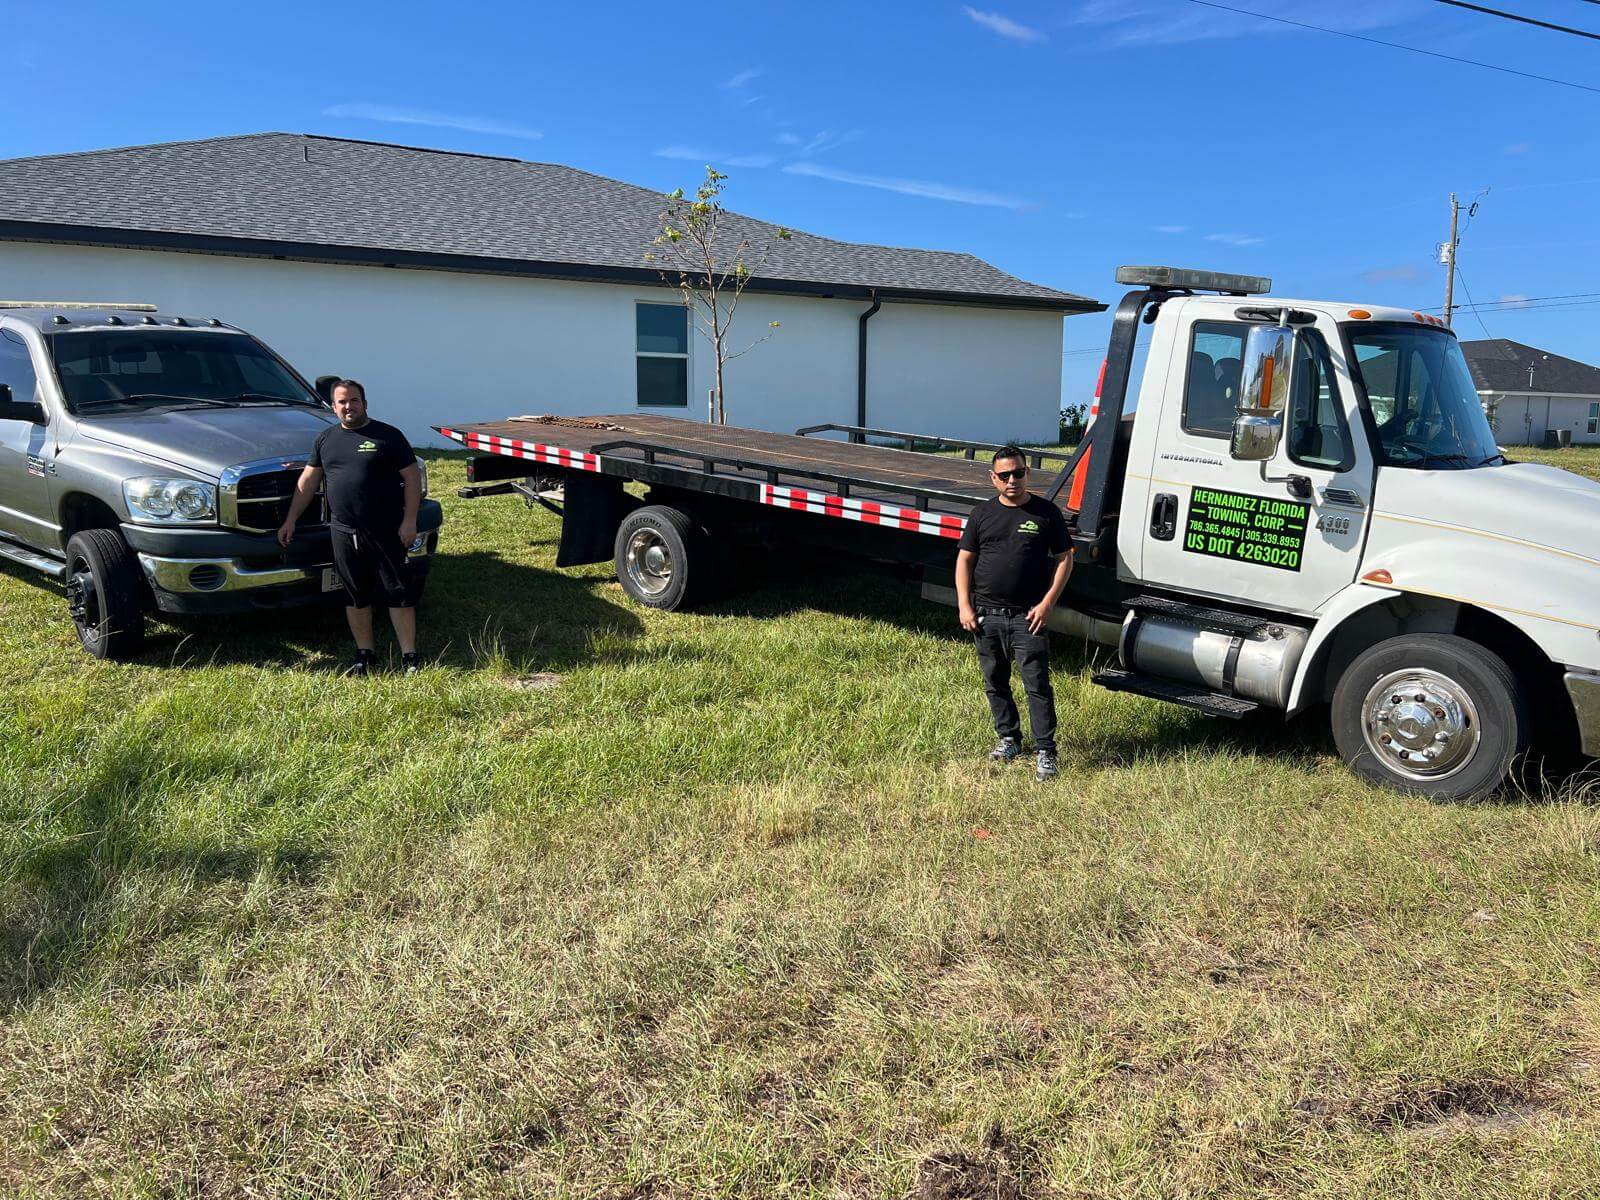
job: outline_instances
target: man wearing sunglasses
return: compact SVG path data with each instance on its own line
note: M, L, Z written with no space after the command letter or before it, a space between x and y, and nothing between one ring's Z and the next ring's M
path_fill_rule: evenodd
M959 544L955 575L960 619L963 628L973 633L998 742L989 758L1007 764L1022 754L1020 717L1010 686L1011 665L1015 662L1024 683L1036 753L1036 778L1042 781L1057 775L1054 698L1049 676L1048 615L1066 585L1071 569L1071 541L1064 514L1051 502L1028 492L1028 465L1022 451L1009 445L993 456L991 479L998 495L973 507Z

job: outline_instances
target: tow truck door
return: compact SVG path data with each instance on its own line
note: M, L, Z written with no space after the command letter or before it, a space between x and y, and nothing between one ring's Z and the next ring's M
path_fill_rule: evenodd
M1237 461L1229 453L1247 337L1252 324L1221 305L1185 306L1164 390L1143 523L1142 580L1149 585L1285 613L1310 614L1356 577L1370 509L1374 471L1336 323L1323 313L1296 332L1282 437L1272 458L1265 462Z

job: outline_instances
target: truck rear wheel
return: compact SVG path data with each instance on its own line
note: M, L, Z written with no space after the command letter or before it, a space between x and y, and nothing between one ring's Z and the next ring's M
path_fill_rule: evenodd
M1475 799L1498 789L1527 750L1532 732L1526 699L1518 681L1503 659L1482 645L1454 635L1416 634L1391 638L1368 649L1355 660L1340 679L1334 693L1331 716L1334 735L1343 758L1358 775L1387 787L1449 801Z
M69 611L84 649L96 659L122 659L134 655L142 645L144 632L142 581L133 553L117 532L105 529L88 529L75 534L68 542L65 580Z
M615 566L618 579L625 591L637 601L651 608L672 611L685 605L697 589L696 574L700 567L702 541L690 517L681 510L665 505L648 505L635 510L621 521L615 540Z

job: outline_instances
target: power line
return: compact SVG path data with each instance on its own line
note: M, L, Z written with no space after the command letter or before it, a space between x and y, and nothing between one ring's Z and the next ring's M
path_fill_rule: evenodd
M1244 9L1237 8L1210 0L1187 0L1191 3L1304 29L1397 49L1539 81L1552 83L1600 95L1600 88L1561 79L1536 74L1411 46Z
M1439 3L1559 32L1600 41L1600 33L1562 25L1506 11L1466 2L1466 0L1434 0Z
M1600 292L1594 293L1582 293L1520 298L1485 302L1481 305L1455 305L1459 309L1478 307L1490 308L1502 305L1524 307L1541 302L1559 302L1600 298ZM1439 311L1438 307L1426 311Z
M1456 264L1456 272L1461 280L1463 290L1467 296L1473 314L1487 339L1493 339L1482 318L1480 309L1472 299L1470 288L1461 269Z

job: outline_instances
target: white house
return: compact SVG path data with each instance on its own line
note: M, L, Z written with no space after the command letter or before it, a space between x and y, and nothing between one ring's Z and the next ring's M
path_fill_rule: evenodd
M656 192L557 165L304 135L264 134L0 161L0 297L150 301L168 310L220 318L257 334L308 377L337 373L366 383L376 412L427 444L432 425L537 413L670 412L703 421L714 366L707 342L689 331L678 294L646 260L663 202ZM986 440L1053 440L1059 411L1063 315L1102 309L1096 301L1019 280L970 255L841 242L799 232L776 247L738 309L734 342L742 345L781 325L771 339L727 366L728 421L782 432L825 421ZM733 231L765 242L775 227L733 216Z
M1569 430L1572 443L1600 444L1600 368L1507 339L1462 341L1462 348L1480 396L1491 419L1499 445L1543 445L1548 431Z

